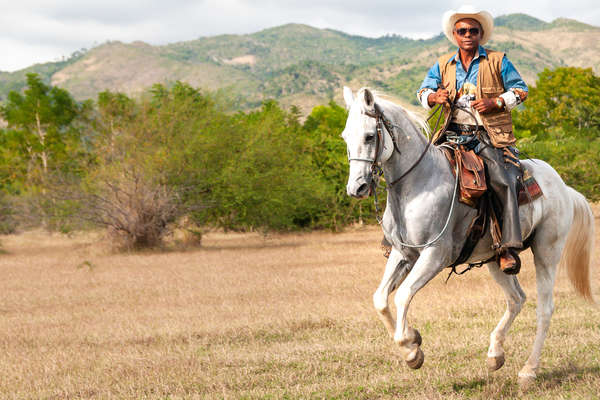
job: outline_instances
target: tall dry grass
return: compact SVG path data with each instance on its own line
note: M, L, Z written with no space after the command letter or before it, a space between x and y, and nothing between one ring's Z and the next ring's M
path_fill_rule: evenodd
M535 283L531 254L525 256L520 279L529 298L506 343L507 363L499 372L488 374L485 363L489 334L505 310L503 295L485 270L476 270L445 283L445 274L438 276L413 300L409 321L422 332L425 363L421 371L408 370L372 308L371 296L379 281L385 261L378 246L381 232L375 226L339 234L319 233L269 236L213 233L203 237L203 248L183 252L114 254L99 244L97 235L81 235L70 238L36 232L0 238L6 254L0 255L0 399L142 398L411 398L415 399L502 398L598 398L600 383L600 312L575 295L562 271L556 287L556 309L542 358L542 368L537 384L530 392L519 394L516 377L529 352L535 332ZM593 290L598 299L600 270L596 257Z

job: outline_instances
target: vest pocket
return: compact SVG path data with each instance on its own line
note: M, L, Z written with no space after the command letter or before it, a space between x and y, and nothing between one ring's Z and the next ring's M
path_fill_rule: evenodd
M488 135L494 147L503 147L515 144L516 140L512 131L512 126L504 124L498 124L488 123Z
M499 133L497 134L489 134L490 140L491 141L493 146L497 148L503 148L507 146L511 146L515 144L516 143L516 139L512 133Z
M508 134L512 133L512 127L503 125L499 125L495 126L491 124L488 124L489 129L489 133L492 133L497 135L502 134Z
M489 130L495 133L512 132L512 121L509 115L504 114L506 113L501 113L497 115L486 117L484 122L488 124Z
M505 112L501 112L485 116L484 123L486 126L490 139L495 147L503 147L514 144L516 140L513 133L512 121L510 116L511 115Z
M482 87L481 90L484 97L497 97L505 91L502 87Z
M485 116L487 121L490 125L508 124L512 127L512 120L509 115L508 117L505 112L501 111L493 113L489 113Z

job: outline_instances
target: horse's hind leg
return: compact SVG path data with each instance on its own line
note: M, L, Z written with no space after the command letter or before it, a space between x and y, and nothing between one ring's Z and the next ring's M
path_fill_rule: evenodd
M539 364L542 349L547 333L554 308L553 295L553 291L558 263L560 259L560 249L562 249L562 243L546 243L542 246L532 246L534 256L536 271L537 301L537 326L536 335L532 351L526 363L519 373L519 383L523 386L527 386L535 380Z
M389 309L388 297L398 286L405 278L410 269L410 265L403 255L395 249L392 249L385 268L385 271L380 284L373 296L373 301L375 309L390 335L393 339L396 327L396 323Z
M507 308L502 318L490 336L490 344L487 363L490 370L495 371L503 366L505 359L503 345L506 335L516 316L517 316L526 300L526 296L520 286L516 276L503 273L496 262L492 262L487 264L490 273L494 279L501 287L505 293L507 304Z

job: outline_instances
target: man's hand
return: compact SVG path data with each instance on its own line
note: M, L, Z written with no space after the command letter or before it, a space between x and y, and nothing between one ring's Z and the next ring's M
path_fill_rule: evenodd
M486 98L477 100L471 102L471 106L480 113L487 113L491 111L496 111L500 109L497 104L496 102L497 98ZM501 101L504 103L503 98Z
M427 99L429 106L431 107L435 104L443 104L447 102L448 102L449 95L449 91L447 89L443 88L439 88L436 92L432 93L430 93Z

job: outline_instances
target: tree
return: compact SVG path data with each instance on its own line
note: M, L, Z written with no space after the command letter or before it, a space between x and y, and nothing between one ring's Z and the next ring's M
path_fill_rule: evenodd
M310 142L302 133L297 114L283 110L276 102L271 100L264 103L261 109L247 114L241 112L231 117L225 130L217 133L214 142L226 148L227 152L218 163L221 171L211 188L211 197L216 207L207 210L206 221L212 221L218 225L227 229L244 230L290 230L302 228L310 228L318 225L320 212L328 203L323 201L326 192L325 183L321 178L312 160Z
M337 231L347 224L357 220L362 221L364 216L363 211L368 215L374 215L374 210L371 202L360 202L347 196L346 189L346 183L348 175L348 162L345 142L341 137L347 117L347 111L332 100L328 105L315 107L304 123L304 130L311 142L311 154L317 169L326 183L327 193L325 205L321 211L321 224Z
M45 85L37 74L27 74L27 88L23 94L13 91L9 93L7 101L1 108L2 115L11 131L12 141L17 143L17 147L27 160L27 177L31 178L37 174L43 179L47 176L50 168L60 167L59 161L73 157L67 152L70 142L78 142L79 138L78 132L74 131L72 124L82 110L82 106L78 104L66 90Z
M8 126L1 133L0 169L1 187L10 196L19 196L16 202L11 201L18 210L11 210L20 218L20 224L37 225L41 222L47 228L59 228L57 215L61 212L56 202L48 194L56 176L65 171L75 174L81 174L88 160L89 154L83 142L82 133L86 123L86 117L91 108L91 102L77 103L66 90L46 85L37 74L27 74L27 87L22 94L11 90L6 101L0 108L0 113Z
M126 248L143 248L160 246L169 229L169 224L204 205L201 196L192 196L201 192L205 184L194 168L199 165L192 160L196 154L190 152L203 119L212 103L200 91L178 81L172 88L156 85L138 102L121 93L103 92L98 95L98 110L94 119L91 145L95 156L94 161L88 168L86 177L79 184L73 185L64 197L76 202L79 206L76 216L106 227L117 237Z
M538 75L538 79L535 87L530 88L529 98L524 104L523 110L515 113L515 126L522 136L534 135L542 139L560 136L589 136L596 137L600 136L600 115L598 111L600 107L600 77L594 75L591 68L585 69L573 67L562 67L552 70L546 69Z
M529 97L521 109L513 113L515 124L515 135L519 138L518 145L525 155L546 160L558 171L566 183L582 193L590 200L600 200L600 172L597 167L600 163L600 116L597 112L600 108L600 78L594 75L591 69L569 67L552 70L546 69L538 75L536 87L530 88Z
M102 150L112 155L115 150L115 141L121 134L125 126L135 118L136 106L135 102L126 95L118 92L114 93L107 90L99 93L97 101L97 117L95 120L94 129L98 136L94 138L96 150Z

